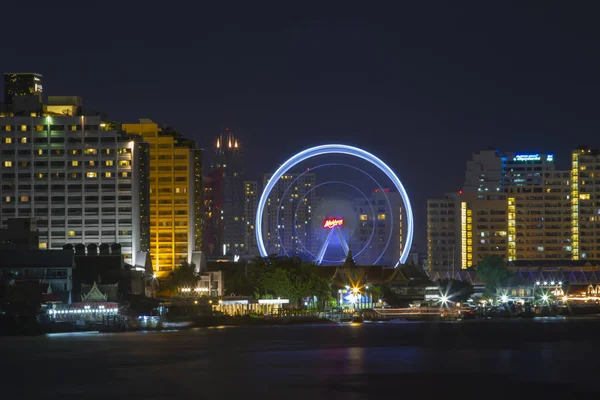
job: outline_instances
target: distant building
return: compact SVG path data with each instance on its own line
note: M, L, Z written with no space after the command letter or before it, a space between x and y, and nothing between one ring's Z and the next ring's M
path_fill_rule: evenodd
M223 255L240 255L246 253L245 245L245 219L244 160L242 147L238 139L227 128L225 133L216 138L214 151L212 155L211 166L205 188L207 198L211 198L209 206L205 208L205 215L207 223L205 236L210 240L205 247L208 255L215 256L219 253Z
M37 97L39 103L42 103L42 75L37 73L4 73L4 103L13 105L15 97L31 96Z
M468 164L464 191L428 201L428 263L431 271L455 271L475 266L484 256L498 255L511 264L530 261L559 262L563 260L600 260L600 250L596 237L600 237L600 226L597 222L598 209L596 192L600 192L600 182L595 179L596 170L600 170L600 151L581 148L572 152L572 167L570 171L555 170L553 154L522 154L491 152L479 152Z
M319 244L316 239L316 230L321 228L322 221L313 221L313 211L316 205L315 191L311 189L315 186L315 173L293 174L288 174L282 176L270 192L263 215L263 237L268 254L289 255L303 255L308 258L316 259L308 253L316 254L319 249ZM265 187L272 175L268 174L263 178Z
M244 208L245 230L244 234L245 238L245 254L259 256L256 237L255 224L258 202L260 194L258 188L258 183L255 181L246 181L244 184Z
M398 192L386 188L382 190L374 188L369 199L369 203L363 198L356 199L354 207L358 215L359 226L353 236L351 244L356 262L360 265L369 265L373 263L391 266L395 266L400 258L404 245L403 240L404 218L402 198Z
M173 129L167 128L159 128L157 124L148 119L142 119L136 124L123 124L123 128L127 133L141 136L149 146L149 177L150 191L148 200L150 220L149 248L153 266L159 278L164 278L183 261L191 261L192 253L202 249L202 152L193 141L187 139Z
M543 173L555 170L554 158L553 154L529 154L505 153L493 150L486 150L473 154L473 158L467 162L463 192L477 192L482 193L503 191L512 186L533 185L540 185L543 181Z

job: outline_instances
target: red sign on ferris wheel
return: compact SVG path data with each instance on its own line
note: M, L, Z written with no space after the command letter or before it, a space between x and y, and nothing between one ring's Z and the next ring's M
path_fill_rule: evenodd
M344 223L344 219L338 218L329 218L331 219L326 219L323 224L323 227L328 229L332 229L338 226L342 226Z

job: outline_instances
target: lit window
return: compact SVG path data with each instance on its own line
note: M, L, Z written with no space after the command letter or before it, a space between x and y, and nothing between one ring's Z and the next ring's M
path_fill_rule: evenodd
M111 154L111 150L110 149L106 149L106 154Z
M73 230L69 231L68 232L68 236L72 237L75 236L75 231L71 231Z
M384 221L386 218L386 214L384 213L380 213L382 214L378 214L377 219L381 221Z
M79 166L79 161L72 161L71 165L75 167Z
M366 214L361 214L360 216L360 220L363 221L367 221L368 217Z
M4 163L4 167L12 167L12 161L5 161Z
M27 139L26 137L22 137L20 140L20 143L27 143Z
M37 155L38 154L39 155L43 155L44 154L42 149L38 149Z
M5 131L9 132L12 131L12 126L10 125L6 125L5 127Z
M93 155L97 154L97 150L95 149L85 149L84 154L89 155Z
M10 202L11 200L11 196L5 196L4 200L6 201L4 202Z
M12 142L12 138L7 137L7 138L4 139L4 143L9 144L13 143Z
M120 161L119 162L119 166L128 166L130 165L130 161L128 160L122 160Z
M39 245L39 249L47 249L47 242L40 242Z
M71 150L70 149L70 154L75 155L79 154L79 150L75 149Z
M77 125L71 125L70 129L72 130L70 131L76 131L77 129Z
M29 196L21 196L20 199L21 202L29 202Z
M125 178L129 177L130 173L126 172L122 172L121 175L121 176Z
M96 161L89 161L89 166L93 166L92 167L96 165L95 162Z
M110 178L112 177L112 173L110 172L105 172L105 178Z
M106 166L113 166L114 164L113 160L107 160L105 163Z
M42 179L46 176L42 173L38 173L37 175L36 173L36 177L39 179Z
M87 178L97 178L97 173L95 172L88 172L86 175Z
M580 194L580 199L583 200L590 200L590 194Z
M27 132L27 126L25 125L21 125L21 131L25 132L26 130Z

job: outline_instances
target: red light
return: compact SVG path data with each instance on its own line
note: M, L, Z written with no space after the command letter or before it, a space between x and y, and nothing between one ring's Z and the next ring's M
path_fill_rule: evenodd
M224 129L227 131L228 131L228 128Z
M380 191L377 189L375 189L374 192L377 193Z
M391 191L389 190L391 189L387 188L383 190L386 192L384 193L388 193Z
M330 218L332 219L326 219L323 224L323 227L328 229L332 229L336 227L337 226L342 226L344 222L344 219Z
M461 190L459 190L459 194L462 194L464 192Z

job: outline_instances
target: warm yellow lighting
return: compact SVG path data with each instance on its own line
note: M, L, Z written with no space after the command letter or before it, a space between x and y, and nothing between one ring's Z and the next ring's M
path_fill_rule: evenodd
M13 166L12 161L4 161L4 167L11 167Z
M89 178L97 178L97 173L95 172L88 172L87 174L86 172L86 177Z
M68 236L71 237L75 236L75 231L71 230L69 231L68 232Z
M9 144L13 143L12 142L12 138L8 137L7 137L4 139L4 143Z
M384 221L386 218L386 214L384 213L380 213L379 215L378 213L377 219L380 221Z
M360 216L360 220L363 221L367 221L368 217L366 214L361 214Z

